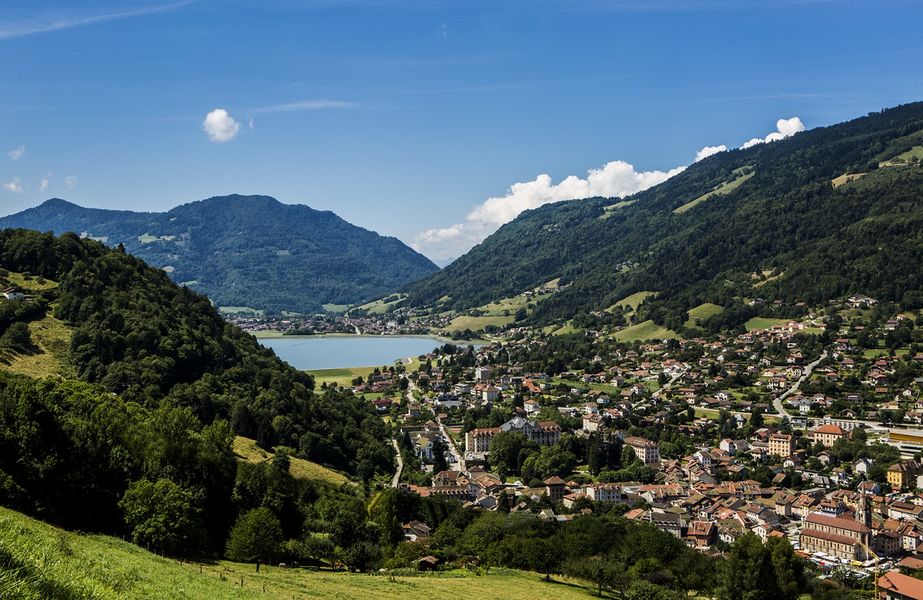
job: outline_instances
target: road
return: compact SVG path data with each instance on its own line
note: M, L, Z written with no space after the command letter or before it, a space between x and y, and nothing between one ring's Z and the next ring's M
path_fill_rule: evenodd
M463 453L459 452L457 448L454 440L446 429L441 419L437 414L436 420L442 434L448 445L449 455L448 459L450 469L463 471L467 470L466 464ZM408 379L408 386L406 396L409 403L416 400L413 393L415 389L414 383Z
M467 471L466 464L463 453L459 452L453 438L447 431L440 417L437 416L437 421L443 436L447 440L450 454L455 460L449 461L458 465L456 470L463 471Z
M783 405L784 400L793 394L797 392L803 382L807 380L816 366L827 357L828 353L825 349L818 359L806 366L801 377L787 390L773 401L774 408L780 417L791 419L791 414L786 411Z
M400 480L402 474L403 466L402 455L401 457L400 449L396 440L392 438L391 443L396 453L397 470L392 480L391 488L398 488Z

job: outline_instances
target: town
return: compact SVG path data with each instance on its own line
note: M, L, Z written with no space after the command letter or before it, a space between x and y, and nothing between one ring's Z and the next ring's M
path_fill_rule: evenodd
M620 342L604 329L557 336L512 326L483 347L446 345L408 364L385 367L353 382L352 392L365 396L392 427L402 457L394 485L421 496L440 496L488 511L532 512L537 518L564 521L589 511L617 511L629 519L650 523L706 553L722 553L748 531L764 540L782 536L825 577L872 582L895 598L921 583L909 576L923 566L923 509L923 471L923 425L923 316L879 305L874 299L860 296L790 319L758 318L747 331L682 339ZM406 540L425 539L431 531L424 522L404 524Z

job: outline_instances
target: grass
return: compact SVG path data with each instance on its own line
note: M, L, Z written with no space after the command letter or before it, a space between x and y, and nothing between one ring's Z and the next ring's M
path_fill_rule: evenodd
M703 303L689 310L688 313L689 317L685 324L687 328L696 327L703 321L710 317L721 313L724 309L720 305L709 303Z
M335 486L339 486L350 481L346 476L316 463L296 457L291 457L289 471L292 476L299 479L325 482ZM260 463L271 459L272 455L258 446L255 440L237 435L234 440L233 449L238 459L250 463Z
M571 321L569 321L551 333L554 335L566 335L585 331L580 328L574 327Z
M745 328L749 331L770 329L776 326L786 324L791 320L785 319L758 317L754 317L745 322Z
M735 170L736 178L727 182L723 183L712 190L685 204L673 210L673 214L681 214L693 208L699 204L711 198L716 196L729 194L738 188L755 175L755 170L744 174L739 169Z
M262 316L265 311L261 309L243 306L223 306L218 308L219 312L223 314L229 314L233 315L244 314L253 314Z
M315 378L315 383L317 387L326 382L329 385L348 386L352 385L352 380L359 376L366 378L375 370L376 366L369 366L367 367L361 367L339 368L311 370L305 371Z
M396 294L397 298L391 302L384 302L384 298L372 301L357 307L359 309L366 310L371 314L384 314L392 307L394 307L401 303L408 296L405 294Z
M620 300L606 310L610 312L616 308L622 308L634 310L648 298L657 294L657 292L651 291L639 291Z
M641 323L630 326L613 334L614 339L623 342L639 341L655 339L678 339L681 337L678 333L655 324L652 320L648 320Z
M636 200L623 200L611 205L604 207L604 212L598 218L603 220L607 219L613 215L618 209L625 208L633 204Z
M911 159L915 158L919 161L923 161L923 146L915 146L910 149L886 161L880 163L881 167L904 165L910 163Z
M481 577L461 570L416 576L397 576L392 580L384 576L263 567L257 574L253 565L222 561L213 563L185 563L155 555L120 539L99 535L73 534L0 507L0 597L33 600L49 598L136 599L239 599L282 600L320 598L364 600L382 598L402 599L453 600L462 597L523 600L552 596L561 600L590 598L594 587L581 581L558 577L548 584L537 574L502 569Z
M832 186L835 188L839 187L847 183L857 180L868 174L866 173L854 173L852 174L844 174L837 177L831 180Z
M455 331L463 331L467 329L474 331L483 330L486 326L490 325L502 327L511 323L515 320L515 315L511 314L507 316L502 315L498 316L472 316L464 315L454 318L442 331L449 333Z
M35 292L51 289L57 287L57 282L50 280L33 276L26 276L22 274L13 272L9 272L4 278L12 285L23 289L23 290Z
M56 376L75 377L68 357L71 337L73 332L72 328L56 318L51 314L47 314L44 318L28 323L31 338L34 344L38 347L39 351L33 354L8 353L6 357L10 363L3 368L22 374L37 378Z
M340 314L346 312L350 305L342 304L323 304L322 307L327 312Z

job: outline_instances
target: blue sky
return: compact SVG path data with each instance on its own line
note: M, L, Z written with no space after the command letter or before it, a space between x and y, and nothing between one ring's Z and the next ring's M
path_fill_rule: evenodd
M57 196L88 206L140 210L165 210L182 203L225 193L259 193L336 212L353 223L399 238L437 259L458 255L520 209L571 193L630 192L663 179L677 167L690 164L703 146L735 146L777 130L777 119L797 117L808 128L841 121L892 105L923 99L923 5L917 1L655 0L428 1L422 0L203 0L180 2L0 0L0 213L8 214Z

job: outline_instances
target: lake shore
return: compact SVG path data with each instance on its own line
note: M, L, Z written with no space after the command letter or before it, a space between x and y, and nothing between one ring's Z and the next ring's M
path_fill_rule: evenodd
M466 346L470 344L483 345L490 342L484 339L466 340L454 340L439 334L358 334L336 333L309 335L288 335L278 330L265 331L251 332L257 339L311 339L334 338L370 338L374 339L393 338L407 338L432 339L443 343L447 343L462 346Z

